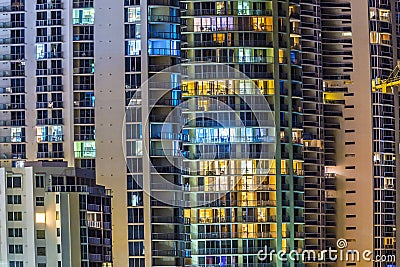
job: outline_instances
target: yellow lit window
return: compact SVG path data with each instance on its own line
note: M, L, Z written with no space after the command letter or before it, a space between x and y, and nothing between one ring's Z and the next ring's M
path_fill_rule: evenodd
M272 17L254 17L252 18L253 22L253 29L256 31L272 31Z
M379 34L376 32L370 32L370 42L371 44L375 44L379 43Z

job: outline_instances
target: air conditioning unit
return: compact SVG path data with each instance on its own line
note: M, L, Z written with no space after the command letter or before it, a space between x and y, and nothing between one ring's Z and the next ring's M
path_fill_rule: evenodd
M11 87L7 87L6 90L7 93L12 93L12 91Z

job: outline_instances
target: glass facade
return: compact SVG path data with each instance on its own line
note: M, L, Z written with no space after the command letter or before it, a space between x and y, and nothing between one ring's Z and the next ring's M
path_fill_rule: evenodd
M299 10L299 4L294 2L266 1L251 2L247 1L231 1L209 2L183 1L188 9L181 16L187 20L187 26L184 30L183 57L188 59L188 79L183 81L182 91L183 101L187 101L187 109L182 112L189 117L185 129L189 140L183 143L184 165L189 173L184 175L185 182L190 185L190 199L193 207L189 209L191 221L191 265L197 266L267 266L268 262L258 259L257 254L261 249L290 250L303 247L303 228L304 218L303 185L302 128L303 116L301 106L301 74L299 41L300 37L299 22L290 18L288 10ZM267 107L256 100L257 98L265 100L274 112L274 125L264 125L256 119L260 109L265 112ZM243 74L246 78L232 75L233 71L221 71L218 63L224 63ZM266 150L276 152L274 157L262 152L262 147L269 143L274 147ZM275 266L290 266L273 259ZM218 106L223 104L229 107L229 112ZM194 111L203 111L197 116ZM234 125L239 121L241 125Z

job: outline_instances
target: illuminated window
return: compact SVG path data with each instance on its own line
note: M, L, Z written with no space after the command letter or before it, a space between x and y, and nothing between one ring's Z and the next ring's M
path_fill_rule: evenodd
M23 129L21 128L11 128L11 142L22 142L23 133Z
M388 10L379 10L379 18L382 22L383 21L389 22L390 20L390 11Z
M250 15L250 2L248 1L238 1L238 15Z
M376 16L377 12L376 9L370 9L370 19L375 19L378 17Z
M36 223L44 223L46 222L46 218L45 213L36 213L35 215L35 219Z
M380 36L380 43L383 44L390 44L391 42L390 43L391 39L391 35L387 33L381 33Z
M371 44L375 44L379 43L379 34L376 32L370 32L370 42Z
M216 17L210 18L204 17L206 18L195 18L194 21L194 32L218 31L234 30L233 29L233 25L234 25L232 17Z
M129 7L127 12L128 12L127 18L127 22L131 22L140 21L141 15L140 11L140 7Z
M86 25L93 25L94 23L94 15L95 13L94 8L89 8L85 9L74 9L73 12L73 24Z
M75 142L74 145L74 150L75 158L95 158L96 156L96 150L95 141L84 141L82 142Z
M45 44L36 44L36 59L41 59L45 58L46 46Z
M255 31L272 31L272 17L253 17L252 19L253 27Z
M127 41L127 55L140 55L141 53L141 40L131 40Z

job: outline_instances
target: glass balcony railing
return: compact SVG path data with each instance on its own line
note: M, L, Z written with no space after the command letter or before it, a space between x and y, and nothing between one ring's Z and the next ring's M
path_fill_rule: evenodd
M36 10L40 10L53 9L63 9L63 4L61 3L45 3L43 4L37 4L36 6Z
M93 25L94 23L94 17L89 17L87 18L73 18L73 24L76 25Z

